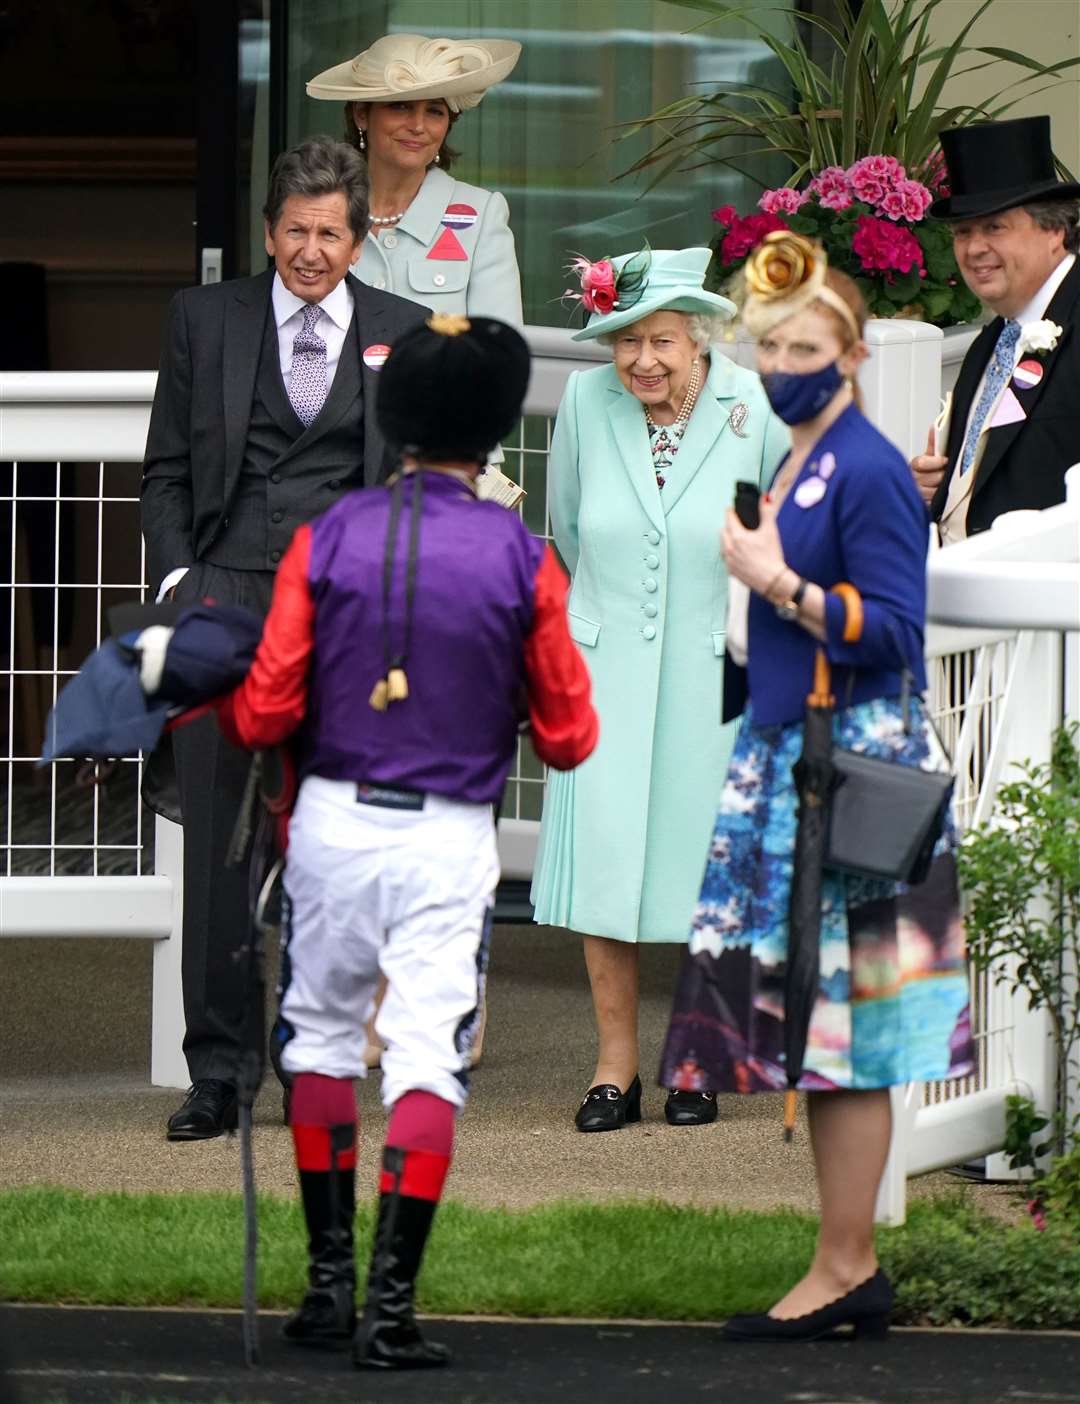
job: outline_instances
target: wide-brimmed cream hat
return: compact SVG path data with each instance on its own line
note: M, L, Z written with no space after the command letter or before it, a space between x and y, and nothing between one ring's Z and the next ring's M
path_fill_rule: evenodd
M521 44L510 40L456 40L409 34L393 34L382 37L355 58L326 70L306 84L307 95L316 99L337 101L378 102L443 98L454 113L477 106L487 89L508 77L520 56Z

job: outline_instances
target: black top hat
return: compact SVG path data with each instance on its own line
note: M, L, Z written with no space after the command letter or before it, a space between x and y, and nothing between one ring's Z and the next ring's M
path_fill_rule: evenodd
M491 318L436 314L398 340L380 375L376 413L386 439L407 451L443 459L484 459L519 419L529 378L530 356L526 342L512 326Z
M940 135L951 194L934 202L928 212L933 219L963 220L987 215L1042 199L1080 197L1080 184L1059 182L1052 153L1049 116L1040 115L997 122L975 123L944 130Z

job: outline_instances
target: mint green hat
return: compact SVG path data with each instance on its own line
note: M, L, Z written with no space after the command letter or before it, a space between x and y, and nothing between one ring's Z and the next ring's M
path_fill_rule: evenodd
M616 275L616 307L607 314L592 313L585 327L572 336L575 341L593 339L604 333L615 331L660 310L670 310L689 313L719 314L731 319L737 311L735 304L727 298L703 289L704 277L713 253L707 246L679 250L646 250L611 258ZM632 302L625 306L620 305L619 290L620 273L631 260L638 260L649 257L643 284L635 288Z

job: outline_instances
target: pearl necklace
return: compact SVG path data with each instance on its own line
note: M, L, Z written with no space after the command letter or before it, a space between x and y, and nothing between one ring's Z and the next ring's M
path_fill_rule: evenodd
M400 220L406 211L402 211L395 214L389 215L385 217L379 217L369 214L367 218L369 222L372 226L385 226L393 224Z
M649 407L645 405L645 415L648 425L653 428L666 428L680 431L684 429L696 402L698 395L701 381L700 368L700 359L695 357L688 380L685 398L678 415L670 426L660 425L653 419Z

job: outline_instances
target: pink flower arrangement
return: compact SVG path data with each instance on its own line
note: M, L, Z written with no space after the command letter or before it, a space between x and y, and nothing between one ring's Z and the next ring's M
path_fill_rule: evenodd
M926 219L931 203L944 192L945 167L939 151L925 163L917 180L895 156L868 155L849 165L824 167L801 191L788 185L764 192L758 201L759 212L741 217L731 204L715 210L711 218L723 227L713 246L724 278L736 272L769 231L787 227L823 244L831 265L856 278L874 316L918 316L945 326L977 317L980 305L958 276L947 227Z

